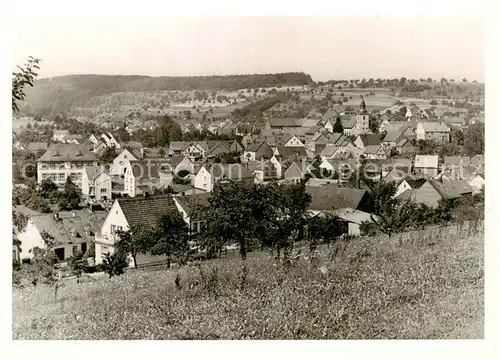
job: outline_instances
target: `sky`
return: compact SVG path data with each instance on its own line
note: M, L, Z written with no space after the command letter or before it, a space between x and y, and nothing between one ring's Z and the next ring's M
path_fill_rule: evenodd
M13 65L22 64L28 55L42 59L40 77L49 77L70 74L111 74L165 76L192 76L283 72L296 71L309 73L316 82L333 79L405 77L412 78L448 78L484 81L484 46L483 23L480 18L448 17L399 17L369 16L361 17L246 17L163 19L130 17L106 18L75 17L55 18L42 17L13 28Z

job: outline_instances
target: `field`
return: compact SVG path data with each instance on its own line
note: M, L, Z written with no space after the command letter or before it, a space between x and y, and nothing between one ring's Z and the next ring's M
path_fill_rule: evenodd
M130 270L123 276L80 284L67 283L57 291L57 299L53 287L13 289L13 339L330 339L368 339L391 338L408 339L455 338L468 339L484 337L484 293L483 228L478 233L457 235L456 227L446 227L405 234L400 237L362 238L347 242L339 241L329 248L321 247L318 254L312 257L304 250L291 265L278 263L266 252L255 252L244 264L238 259L220 259L197 266L166 270ZM178 275L179 287L174 283Z

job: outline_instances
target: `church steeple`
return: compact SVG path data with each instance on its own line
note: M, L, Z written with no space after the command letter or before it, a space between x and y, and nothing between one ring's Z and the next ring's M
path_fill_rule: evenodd
M365 103L363 95L359 96L361 97L360 109L360 113L365 113L367 112L366 107L366 103Z

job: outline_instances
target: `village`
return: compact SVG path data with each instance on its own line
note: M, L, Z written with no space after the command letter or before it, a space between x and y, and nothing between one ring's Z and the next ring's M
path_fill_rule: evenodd
M54 130L50 143L38 142L25 144L27 150L38 151L36 179L38 186L54 186L63 189L68 179L80 189L84 208L44 214L19 206L29 217L26 228L17 235L18 244L13 246L13 259L26 263L33 259L36 248L47 248L47 234L52 240L51 248L62 264L77 252L85 253L93 246L91 264L101 264L105 255L116 253L119 231L126 231L134 227L149 226L171 209L178 211L189 228L191 235L199 233L205 220L193 217L193 208L198 204L206 204L216 186L231 182L264 185L271 183L304 185L311 198L307 208L307 215L335 214L346 235L360 236L362 223L371 220L374 209L370 188L365 181L394 183L397 189L394 197L437 208L441 200L453 200L484 192L485 177L484 156L481 152L472 156L441 156L437 153L419 154L419 144L431 143L437 146L445 146L452 141L452 130L462 132L478 120L451 117L408 106L403 120L391 121L389 116L378 114L378 128L373 133L372 118L365 99L361 97L358 110L335 105L319 118L269 118L253 125L250 131L240 132L241 124L230 119L213 123L207 131L226 136L227 140L172 141L165 147L147 148L137 141L118 141L110 130L92 134L89 139L68 130ZM163 263L166 256L141 255L139 259L140 266ZM115 157L104 163L97 154L112 148ZM182 132L190 132L190 126L181 125ZM18 144L17 150L25 148Z

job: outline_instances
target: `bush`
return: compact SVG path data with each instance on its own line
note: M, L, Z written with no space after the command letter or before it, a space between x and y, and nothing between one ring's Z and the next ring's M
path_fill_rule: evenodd
M114 276L118 276L124 273L124 269L128 267L128 263L126 257L127 256L123 253L118 252L113 254L106 253L103 260L102 267L103 271L109 275L109 278L112 278Z

